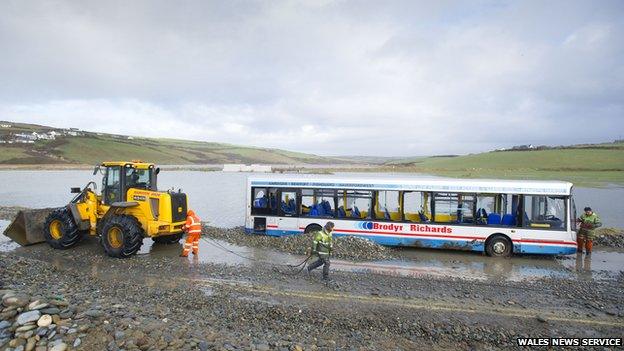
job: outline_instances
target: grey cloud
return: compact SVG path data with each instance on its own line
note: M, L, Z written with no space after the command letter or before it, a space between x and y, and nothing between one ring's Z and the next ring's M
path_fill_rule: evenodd
M523 143L554 144L610 140L624 135L620 122L624 109L624 7L620 1L591 2L587 1L434 2L320 1L309 2L195 1L69 2L8 1L0 3L0 47L5 48L0 65L0 118L150 136L169 136L173 129L178 137L275 147L326 154L406 155L471 152ZM590 119L593 127L581 133L578 128Z

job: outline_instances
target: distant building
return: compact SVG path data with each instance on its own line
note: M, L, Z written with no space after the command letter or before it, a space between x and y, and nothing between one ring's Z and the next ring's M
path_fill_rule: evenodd
M3 128L10 128L13 126L10 124L0 124L0 127Z
M253 172L268 173L272 172L272 167L269 165L251 164L253 165L237 164L224 164L223 171L226 172Z

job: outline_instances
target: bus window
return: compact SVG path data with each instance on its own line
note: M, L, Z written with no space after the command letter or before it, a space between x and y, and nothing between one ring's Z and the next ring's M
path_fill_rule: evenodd
M453 193L435 193L433 199L433 203L434 221L440 223L452 223L457 222L459 205L459 194Z
M370 212L372 201L372 192L363 190L338 190L337 195L337 201L338 207L336 211L336 217L339 218L357 218L355 219L368 218Z
M540 195L524 195L524 218L523 225L524 227L545 229L565 229L566 212L565 199L564 197L552 197Z
M302 189L302 198L301 215L311 217L334 217L335 211L335 191L331 189Z
M281 191L280 208L281 212L280 213L286 216L295 216L298 212L297 200L296 195L296 191Z
M488 216L496 213L496 199L495 195L477 195L476 203L475 224L488 224Z
M377 200L375 206L375 218L378 219L398 221L401 221L400 199L400 195L399 191L377 191Z
M471 224L475 222L476 198L476 196L472 194L459 194L458 197L457 220L458 223Z
M277 215L277 188L252 188L253 199L251 213L253 215Z
M427 202L428 200L428 194L423 192L417 192L404 192L403 197L403 213L405 221L416 222L429 222L431 217Z
M502 215L501 224L504 226L516 226L520 223L519 218L520 218L519 213L520 215L519 207L520 197L519 195L503 194L501 199L502 203L502 209L501 213Z

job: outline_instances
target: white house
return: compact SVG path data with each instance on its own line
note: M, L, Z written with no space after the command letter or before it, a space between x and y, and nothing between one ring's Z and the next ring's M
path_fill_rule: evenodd
M255 172L268 173L272 172L272 167L269 165L254 164L250 165L238 164L224 164L223 171L226 172Z

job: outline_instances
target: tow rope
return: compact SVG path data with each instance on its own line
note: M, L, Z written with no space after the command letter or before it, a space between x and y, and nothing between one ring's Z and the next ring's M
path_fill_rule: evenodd
M208 243L217 248L237 256L247 260L268 264L273 266L273 269L281 274L292 275L297 275L301 273L306 266L306 264L310 259L314 255L309 254L302 262L296 265L272 262L268 261L245 256L238 253L225 247L218 242L210 238L206 237L200 237L201 240L204 240ZM287 267L292 269L296 269L301 266L294 274L281 271L275 265Z

